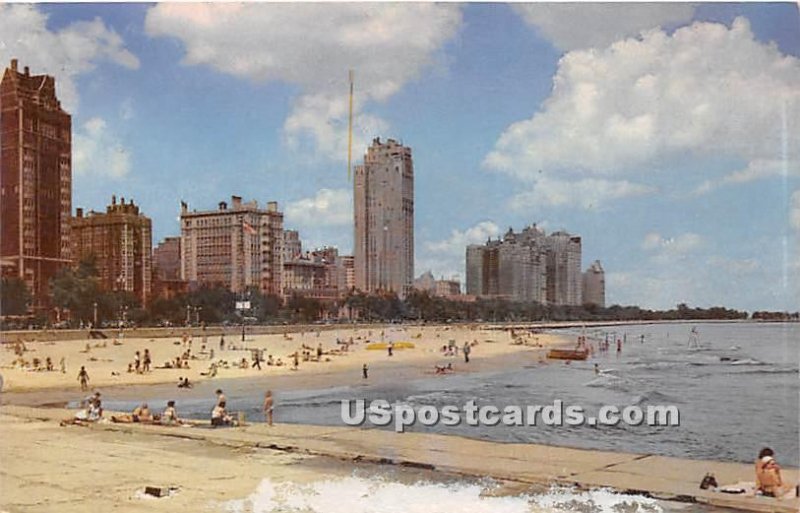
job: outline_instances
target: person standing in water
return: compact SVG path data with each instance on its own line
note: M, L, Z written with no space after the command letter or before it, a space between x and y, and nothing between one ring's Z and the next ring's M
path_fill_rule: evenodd
M265 395L263 406L263 411L265 416L265 420L269 426L273 426L273 416L274 402L271 390L268 390Z

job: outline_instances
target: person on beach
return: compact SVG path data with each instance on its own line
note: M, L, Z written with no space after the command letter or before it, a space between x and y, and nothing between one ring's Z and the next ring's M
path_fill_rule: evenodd
M362 367L362 379L368 379L368 366L365 362Z
M393 342L389 342L389 343L387 346L388 355L389 357L393 356L393 352L394 346Z
M152 364L151 356L149 351L150 350L146 348L144 351L143 362L143 367L142 369L144 373L149 373L151 370L151 362Z
M151 412L147 403L142 403L141 405L136 407L133 411L131 416L133 421L134 422L149 423L153 421L153 416Z
M219 347L220 351L223 351L225 348L225 343L224 334L222 334L220 338Z
M65 357L61 357L59 362L60 370L61 373L64 374L66 373L66 362Z
M295 351L295 352L293 356L293 370L298 370L299 366L299 351Z
M226 402L226 397L221 389L217 389L215 392L216 396L217 396L217 400L216 404L218 405L221 403Z
M223 400L214 407L211 414L211 425L215 427L222 426L229 426L233 425L233 420L227 412L226 409L226 402Z
M134 363L134 367L135 371L137 374L141 372L141 356L139 351L135 351Z
M84 391L88 390L89 375L84 366L82 366L80 370L77 378L80 382L81 390Z
M265 395L263 406L263 411L265 416L265 420L269 426L273 426L273 416L274 402L271 390L268 390Z
M317 361L322 361L322 357L323 353L322 343L321 342L318 344L317 351Z
M161 417L160 422L167 425L177 424L181 424L182 422L178 417L176 409L174 400L167 401L167 406L164 411Z
M465 360L465 363L469 363L469 356L471 352L471 347L469 343L470 342L465 342L463 348L463 352Z
M780 497L788 491L784 487L781 473L781 469L774 458L774 452L771 448L765 447L759 453L758 458L755 464L756 484L756 491L762 495L768 497Z

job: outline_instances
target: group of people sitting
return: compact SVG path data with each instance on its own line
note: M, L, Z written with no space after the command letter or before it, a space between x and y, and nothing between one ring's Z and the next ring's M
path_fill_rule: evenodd
M148 403L143 403L135 408L131 414L112 416L111 421L117 423L138 423L149 424L172 425L181 425L186 423L179 418L176 409L174 400L170 400L162 414L153 414L149 408Z
M103 411L100 391L94 393L94 394L83 399L80 404L80 408L72 418L61 421L60 425L63 426L71 424L81 425L85 423L96 422L100 421L103 417Z

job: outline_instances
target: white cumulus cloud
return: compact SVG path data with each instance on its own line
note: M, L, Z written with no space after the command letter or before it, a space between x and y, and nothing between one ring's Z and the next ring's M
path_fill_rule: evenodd
M538 196L553 198L543 192L553 187L540 178L546 176L573 183L588 179L620 181L632 173L647 180L657 173L676 173L670 159L727 158L746 162L745 170L728 178L732 183L772 175L800 160L800 60L781 53L775 45L757 42L746 19L739 17L729 27L716 23L697 23L678 29L671 36L658 28L643 33L640 38L623 39L607 47L570 51L560 59L551 95L531 118L509 125L483 162L488 169L505 173L531 185ZM606 188L605 198L625 190L646 193L643 188L622 182ZM685 179L697 182L696 171L686 172ZM710 190L715 184L701 184L699 192Z
M368 139L389 128L385 121L364 111L368 104L386 101L407 83L418 78L424 69L438 64L441 46L456 34L462 22L460 8L455 5L424 3L351 3L329 4L278 3L228 4L184 4L162 3L148 10L145 26L149 36L176 37L185 47L184 65L205 65L224 73L258 82L281 81L299 86L301 93L293 102L292 110L284 125L284 136L291 147L309 142L322 155L338 160L346 160L348 101L348 70L355 70L356 95L354 127L355 156L365 148Z
M103 176L118 179L127 175L131 167L131 154L122 144L116 136L108 127L107 123L101 118L95 117L90 119L73 133L73 154L72 158L73 170L76 175L82 175Z
M766 160L758 159L748 163L748 165L744 168L729 174L717 180L706 180L694 189L693 194L700 195L708 193L722 186L729 185L740 184L775 176L800 176L800 162L787 160Z
M492 221L485 220L463 230L453 229L446 239L435 241L427 241L422 244L421 251L415 267L419 274L426 271L431 270L437 279L443 276L447 278L455 276L459 277L463 283L465 279L465 256L467 246L471 244L484 244L489 237L498 237L501 233L500 227Z
M618 40L637 35L644 30L671 24L677 24L691 21L694 11L694 5L685 3L582 3L531 3L514 5L515 10L528 24L537 28L539 32L561 50L569 50L593 47L604 47Z
M12 58L18 58L20 67L28 66L33 74L49 74L56 77L57 94L65 109L73 114L78 110L79 96L75 81L78 76L90 72L101 62L106 61L115 63L129 69L139 69L139 59L127 49L122 38L99 18L89 21L75 22L55 32L47 28L48 17L35 6L27 4L0 4L0 62L7 66Z
M315 226L342 226L353 225L352 194L350 190L342 189L320 189L315 196L301 199L287 204L286 211L286 226L308 227Z
M625 180L611 180L588 178L571 181L542 177L537 180L533 189L519 193L512 197L510 204L512 209L522 212L527 212L541 205L550 206L557 206L578 205L587 210L605 210L613 200L644 195L654 192L656 188L649 186L635 183Z

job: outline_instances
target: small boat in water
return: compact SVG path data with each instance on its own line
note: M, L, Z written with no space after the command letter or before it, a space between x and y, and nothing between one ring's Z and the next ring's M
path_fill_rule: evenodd
M547 354L547 359L574 360L586 360L588 357L588 349L550 349Z

